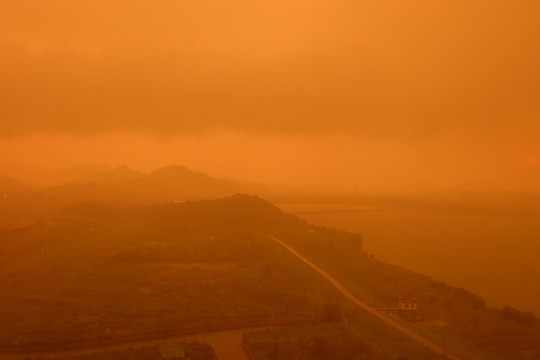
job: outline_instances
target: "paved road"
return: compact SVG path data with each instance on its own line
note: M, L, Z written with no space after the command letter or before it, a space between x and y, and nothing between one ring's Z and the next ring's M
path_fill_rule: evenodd
M396 321L382 314L375 308L359 299L355 296L338 281L319 267L307 259L284 242L273 236L269 235L270 238L275 241L319 273L324 277L345 296L354 303L366 311L370 313L421 344L442 355L451 360L463 360L463 359L449 352L442 347L432 342Z
M82 355L115 350L124 350L130 348L140 348L140 347L178 341L183 342L196 340L207 343L212 346L219 360L251 360L242 345L242 338L243 334L251 331L258 331L267 329L272 327L260 327L258 328L248 328L232 330L203 333L190 335L176 336L164 338L158 338L149 340L129 341L121 344L101 345L79 349L73 349L38 352L16 353L0 353L0 359L5 360L9 359L13 360L42 357L51 358L70 356Z

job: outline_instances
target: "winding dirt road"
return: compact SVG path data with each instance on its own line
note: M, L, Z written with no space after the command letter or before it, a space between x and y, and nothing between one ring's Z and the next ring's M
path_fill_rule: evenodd
M399 323L393 319L382 314L375 308L357 298L338 281L333 277L316 265L307 259L284 242L273 236L269 235L270 238L282 246L312 268L321 274L325 278L346 297L364 310L370 313L416 341L450 360L463 360L463 359L449 352L442 347L432 342Z

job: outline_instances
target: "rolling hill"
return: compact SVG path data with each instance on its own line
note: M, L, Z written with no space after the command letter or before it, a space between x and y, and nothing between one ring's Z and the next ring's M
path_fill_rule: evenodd
M4 198L15 196L19 196L29 194L32 190L32 188L20 181L7 177L0 175L0 196Z
M215 178L204 173L191 170L183 166L169 166L158 169L147 175L123 165L113 170L78 179L66 184L41 189L36 192L44 202L49 203L48 207L61 206L83 202L102 202L136 204L144 204L205 199L214 199L234 194L238 192L265 195L277 190L268 185L243 182Z
M98 173L87 176L81 177L76 178L69 182L83 185L86 184L99 184L118 183L130 181L139 178L146 176L144 173L134 170L123 164L112 170Z

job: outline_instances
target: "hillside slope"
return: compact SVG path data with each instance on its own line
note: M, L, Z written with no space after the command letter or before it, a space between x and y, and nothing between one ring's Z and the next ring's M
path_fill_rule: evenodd
M1 253L3 267L0 278L4 291L1 300L0 349L49 349L67 344L90 347L108 341L119 342L141 338L260 325L313 325L346 317L352 331L360 337L374 359L395 360L399 355L417 359L426 355L426 349L373 315L356 307L318 274L268 236L274 234L337 279L357 297L377 308L392 308L401 299L416 299L420 322L402 324L437 343L443 339L446 347L468 360L483 358L519 360L533 359L539 354L540 326L535 318L513 309L491 309L471 293L371 258L362 249L362 240L359 235L332 229L311 226L299 218L285 213L269 202L256 196L238 194L220 199L169 203L145 206L112 206L106 203L90 203L71 205L46 214L48 221L35 224L26 234L28 246Z

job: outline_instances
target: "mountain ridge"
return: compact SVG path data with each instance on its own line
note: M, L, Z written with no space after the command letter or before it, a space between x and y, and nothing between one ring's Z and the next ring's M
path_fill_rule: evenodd
M22 181L6 176L0 175L0 196L4 197L9 196L26 194L32 191L34 189Z
M124 164L122 164L112 170L74 179L70 182L83 185L93 183L100 184L115 183L119 183L128 181L145 176L145 174L139 171L132 169Z

